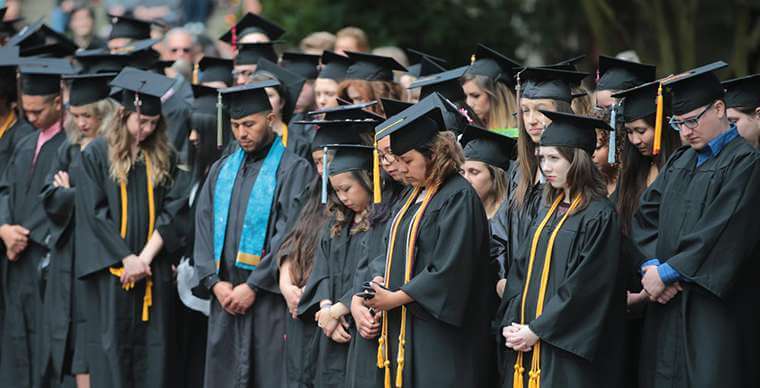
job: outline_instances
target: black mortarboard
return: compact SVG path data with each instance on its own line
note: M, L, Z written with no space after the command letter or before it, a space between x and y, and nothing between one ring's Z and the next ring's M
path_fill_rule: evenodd
M95 49L82 51L76 53L75 60L80 63L87 73L101 73L120 72L122 69L130 64L130 57L122 54L112 54L102 49Z
M423 77L442 72L446 70L444 66L447 60L437 57L412 49L406 49L411 64L408 68L408 73L416 78Z
M277 80L267 80L223 89L219 91L223 96L224 105L232 119L239 119L254 114L266 111L271 111L272 109L268 96L265 89L268 87L274 87L280 84Z
M7 69L14 70L18 66L21 59L19 55L19 48L16 46L2 46L0 49L0 69Z
M32 47L21 51L22 56L29 57L63 58L73 56L78 48L73 42L59 42L57 43L47 44L43 46Z
M121 89L111 95L128 111L137 112L139 107L139 112L144 115L151 116L155 116L161 114L162 99L172 87L174 81L167 77L151 72L146 71L131 67L127 67L122 70L110 84L113 87Z
M613 57L599 55L598 73L599 77L596 90L622 90L629 89L644 83L654 81L656 76L656 66L627 61Z
M200 72L200 82L223 82L228 85L232 85L234 81L232 76L233 66L233 61L229 59L205 56L199 61L198 65Z
M542 134L540 144L542 146L556 146L578 148L582 149L591 154L595 151L597 142L596 129L613 130L607 122L598 119L566 113L551 111L541 110L539 111L552 121L547 127Z
M126 38L136 40L150 39L152 22L125 16L110 15L111 30L108 37L108 40L120 38Z
M589 73L585 73L555 69L551 68L526 68L520 72L521 86L521 92L520 97L530 99L549 99L570 102L572 101L572 88L581 82Z
M43 95L52 95L60 93L60 88L61 76L65 74L74 74L74 69L69 62L63 59L47 58L25 58L20 60L19 67L21 75L21 88L23 94L36 96Z
M540 66L540 67L556 69L560 70L573 71L578 71L577 64L587 57L585 55L579 55L550 65Z
M466 97L461 85L460 79L468 69L468 65L428 76L419 79L409 85L409 89L420 87L420 97L423 98L435 92L439 93L451 101L463 101Z
M285 52L281 59L280 66L291 72L299 75L308 80L316 79L319 73L319 67L321 56L309 54L290 52Z
M401 101L393 99L380 98L381 103L386 117L391 117L410 107L415 104L409 102Z
M438 130L448 130L452 131L458 135L462 133L469 122L466 116L462 114L457 106L449 100L442 96L440 93L434 92L424 97L417 103L421 109L428 109L428 107L439 107L442 119L442 125Z
M286 94L285 96L281 96L285 101L281 114L283 121L287 123L291 118L293 113L299 96L306 80L299 75L289 71L262 57L257 63L256 72L265 71L275 76L284 89Z
M719 61L699 67L677 75L663 82L663 86L665 90L670 96L672 110L672 114L677 115L681 115L709 104L724 97L724 89L714 71L721 69L727 66L726 62Z
M6 46L19 46L21 56L33 56L43 54L50 56L60 56L60 57L72 55L76 51L78 47L71 39L49 27L41 19L36 22L23 28L6 42Z
M459 140L462 145L465 158L467 160L479 161L502 169L506 171L509 168L510 160L514 159L516 140L501 134L472 125L468 125L465 129L462 138Z
M721 82L725 89L725 99L727 108L740 108L753 109L760 106L760 74L756 74Z
M378 140L390 135L390 145L392 153L396 155L401 155L417 147L420 147L428 144L444 126L440 108L429 104L424 104L418 103L403 111L396 115L392 116L380 124L375 129L375 135Z
M218 89L198 84L196 85L192 85L193 95L194 97L191 111L213 115L217 114Z
M112 50L113 53L128 56L128 60L129 66L144 70L148 70L153 69L158 62L160 55L153 47L153 46L160 41L153 39L146 39L144 40L136 41L126 46Z
M332 159L328 161L327 171L330 176L336 175L341 173L353 171L365 171L372 175L372 161L374 148L369 146L357 144L347 144L343 143L339 144L329 145L325 147L328 151L332 151Z
M367 142L366 135L371 138L374 128L378 121L374 120L357 120L349 119L347 120L323 120L310 122L316 126L314 138L311 143L311 150L312 152L331 144L363 144Z
M659 81L654 81L626 90L615 93L611 96L620 100L622 108L623 121L629 123L639 119L645 118L655 114L657 109L657 98Z
M239 42L241 38L250 33L262 33L268 36L271 41L278 40L286 31L278 25L260 16L249 12L236 23L235 30L236 39ZM232 44L233 42L233 30L231 29L222 35L219 39L227 43Z
M308 112L308 116L323 114L324 116L323 120L329 121L348 120L374 120L381 121L385 118L365 109L378 103L375 101L365 103L353 104L342 104L339 99L339 105L335 107L326 108L319 110Z
M76 106L84 106L104 99L109 97L111 91L110 82L116 75L116 73L103 73L99 74L89 74L67 75L62 78L70 81L69 92L69 105Z
M333 51L324 50L321 59L322 68L319 73L317 78L331 79L337 82L339 82L345 79L347 70L351 64L351 60L346 56L334 53Z
M397 62L393 57L381 56L363 53L353 52L346 52L351 62L346 74L346 79L373 81L393 81L393 70L404 71L408 71L405 67Z
M466 72L467 74L480 75L502 82L513 88L514 86L514 79L515 69L521 67L519 63L488 47L482 44L478 44L475 52L472 57L473 60Z
M235 60L235 65L255 65L261 57L275 63L278 61L278 57L274 47L274 43L270 42L263 42L261 43L247 43L238 45L238 51Z

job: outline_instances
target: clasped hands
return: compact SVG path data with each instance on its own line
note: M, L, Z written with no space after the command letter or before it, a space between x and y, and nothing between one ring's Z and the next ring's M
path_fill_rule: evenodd
M232 283L225 281L219 281L213 286L212 290L217 300L226 312L232 315L245 315L254 303L256 298L256 293L246 282L233 287Z
M330 301L322 301L320 310L315 315L315 319L322 330L324 335L330 338L337 343L346 343L350 341L351 336L348 332L349 325L345 317L349 312L348 308L341 303L331 304Z
M502 334L506 341L506 347L521 352L529 352L535 344L540 338L530 329L528 325L515 323L512 323L512 325L504 327L502 331Z
M679 292L683 291L682 285L678 282L675 282L670 285L665 285L660 276L656 265L651 265L644 268L641 282L645 292L651 301L655 301L662 304L666 304L676 296Z

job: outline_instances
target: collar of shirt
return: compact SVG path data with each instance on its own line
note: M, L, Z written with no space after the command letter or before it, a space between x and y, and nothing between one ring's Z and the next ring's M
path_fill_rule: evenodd
M60 121L56 121L52 126L44 130L41 130L37 141L34 157L33 161L36 163L37 158L42 147L45 143L51 139L56 135L62 130L62 126Z
M739 136L735 124L731 124L728 129L710 141L708 143L703 149L697 152L697 168L710 159L716 157L726 145L734 139Z

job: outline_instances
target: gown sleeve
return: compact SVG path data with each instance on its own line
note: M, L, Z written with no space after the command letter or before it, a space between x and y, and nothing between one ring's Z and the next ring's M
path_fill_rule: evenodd
M322 230L321 237L317 248L315 254L313 267L305 286L303 294L299 302L298 311L298 316L300 317L310 312L315 313L319 306L320 301L326 299L331 299L330 294L330 271L328 259L331 243L331 237L329 232L330 222L324 230Z
M212 196L214 185L219 168L220 163L218 160L212 168L196 199L195 228L193 258L198 275L202 285L210 290L220 280L217 274L217 270L214 256L213 229L213 200Z
M586 223L583 229L583 240L577 252L578 261L573 268L569 268L566 277L559 285L556 293L545 301L543 312L539 317L529 322L529 327L544 342L588 360L593 360L598 341L603 331L611 304L614 300L619 287L618 283L620 266L617 260L620 246L619 226L613 211L611 209L600 213Z
M711 202L706 204L701 216L691 231L682 235L677 244L676 254L671 258L662 258L683 276L701 286L720 298L725 298L733 288L741 270L747 261L757 257L752 254L757 242L756 238L747 237L760 235L760 225L757 221L760 198L760 157L755 152L738 156L717 195Z
M51 222L53 233L57 234L68 225L74 210L75 196L75 189L73 186L75 182L70 179L70 188L60 187L55 187L53 183L55 175L60 171L64 171L69 173L70 178L72 177L70 169L70 149L72 147L67 140L58 150L56 161L54 162L48 175L44 186L40 195L42 203L48 218Z
M435 318L454 326L461 326L464 322L468 304L477 302L471 300L468 294L475 274L479 272L478 266L486 266L490 260L488 249L488 236L489 226L480 200L472 190L463 189L454 193L438 211L435 227L439 230L438 237L430 252L425 253L430 255L429 264L422 268L408 283L401 287L416 303ZM422 229L419 234L426 233Z
M156 229L161 236L164 242L164 251L172 253L177 252L189 243L186 235L182 232L187 230L181 223L185 219L182 217L177 217L179 213L189 208L188 202L190 185L190 179L191 173L179 169L174 165L171 184L163 201L161 211L156 220Z

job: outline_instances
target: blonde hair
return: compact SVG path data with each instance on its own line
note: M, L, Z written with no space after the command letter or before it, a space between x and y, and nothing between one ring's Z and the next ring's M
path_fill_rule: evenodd
M166 131L166 124L162 115L153 133L140 143L140 151L137 156L133 157L130 148L133 139L127 128L127 121L134 112L121 108L116 115L112 125L106 132L106 138L108 145L108 154L110 165L110 177L117 182L126 182L129 172L133 165L142 155L146 156L151 160L153 168L152 179L156 186L170 182L171 177L172 151Z
M369 40L365 32L361 29L357 27L349 26L339 30L336 34L336 40L342 38L346 37L353 38L356 42L359 51L365 52L369 50Z
M490 110L486 119L487 123L488 129L517 128L517 119L515 115L518 111L518 107L515 94L503 83L486 76L481 75L467 74L462 78L462 84L470 81L474 82L476 86L485 92L489 99L490 105Z
M112 127L113 123L118 106L111 98L107 98L88 104L78 107L86 110L91 116L99 118L99 124L95 131L95 136L104 135L107 129ZM79 144L85 137L79 129L72 114L68 114L65 118L64 126L69 142L73 144Z
M498 167L485 163L488 170L492 177L491 190L495 198L495 202L496 208L492 210L495 212L498 208L501 203L503 203L507 196L508 192L508 178L506 172L502 168ZM490 212L492 209L485 209Z
M312 52L321 54L325 50L333 50L335 45L336 37L333 33L323 31L314 32L302 39L299 45L301 50L306 53Z

